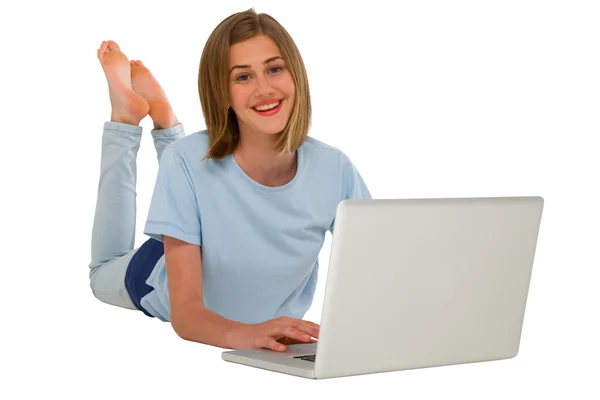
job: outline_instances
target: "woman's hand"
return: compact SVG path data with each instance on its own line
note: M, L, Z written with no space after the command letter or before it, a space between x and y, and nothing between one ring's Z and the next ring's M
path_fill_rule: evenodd
M288 348L285 345L307 343L316 343L312 338L318 338L320 326L312 322L283 316L278 318L261 323L244 325L229 332L229 340L230 346L234 349L265 348L277 351L284 351Z
M288 345L300 344L304 344L308 342L301 341L295 340L297 339L292 339L288 337L284 337L282 338L277 340L277 342L287 346ZM309 343L316 343L319 341L311 338Z

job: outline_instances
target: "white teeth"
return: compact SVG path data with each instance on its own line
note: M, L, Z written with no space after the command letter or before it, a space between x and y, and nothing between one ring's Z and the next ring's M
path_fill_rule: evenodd
M272 109L276 107L280 104L280 101L278 101L272 104L260 106L254 107L255 109L260 111L264 111Z

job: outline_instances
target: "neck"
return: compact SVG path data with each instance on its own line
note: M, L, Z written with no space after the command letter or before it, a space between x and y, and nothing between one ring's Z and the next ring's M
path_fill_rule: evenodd
M247 135L241 134L239 143L233 155L240 168L251 178L257 182L267 186L280 186L289 182L295 175L297 168L297 152L279 155L273 150L274 142L274 137L270 135Z

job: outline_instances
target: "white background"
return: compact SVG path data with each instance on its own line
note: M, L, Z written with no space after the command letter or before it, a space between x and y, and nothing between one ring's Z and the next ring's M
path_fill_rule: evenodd
M2 271L0 277L1 354L0 397L7 399L56 397L94 399L225 398L298 399L330 397L506 399L556 398L599 399L600 389L591 381L600 375L598 189L600 166L597 144L600 103L599 11L593 1L441 1L295 2L257 1L165 1L115 2L13 2L0 5L2 43L0 85L2 99L1 196ZM313 381L223 362L220 349L181 340L168 325L139 313L106 305L95 299L88 286L90 239L99 173L101 126L111 116L107 85L95 52L102 40L114 39L131 59L142 59L161 82L188 134L204 128L197 90L197 73L201 51L209 34L223 18L251 7L276 17L293 36L304 58L309 76L314 113L311 135L348 153L376 198L540 195L546 199L518 358L511 360ZM145 238L141 232L158 168L149 132L151 120L143 120L144 136L138 160L138 246ZM328 235L320 257L322 267L317 295L306 319L319 322L330 246Z

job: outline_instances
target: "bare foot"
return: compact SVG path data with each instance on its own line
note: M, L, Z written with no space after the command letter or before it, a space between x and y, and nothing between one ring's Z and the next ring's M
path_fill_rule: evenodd
M139 125L140 121L149 113L149 104L142 96L134 91L132 87L130 63L125 54L121 52L119 46L113 41L103 41L97 52L98 58L105 73L109 88L109 94L112 108L111 117L111 121L124 123L134 125Z
M133 90L141 95L149 103L150 109L149 113L154 123L154 129L164 129L172 127L179 123L173 111L169 101L163 89L146 66L140 60L130 61L131 69L131 80Z

